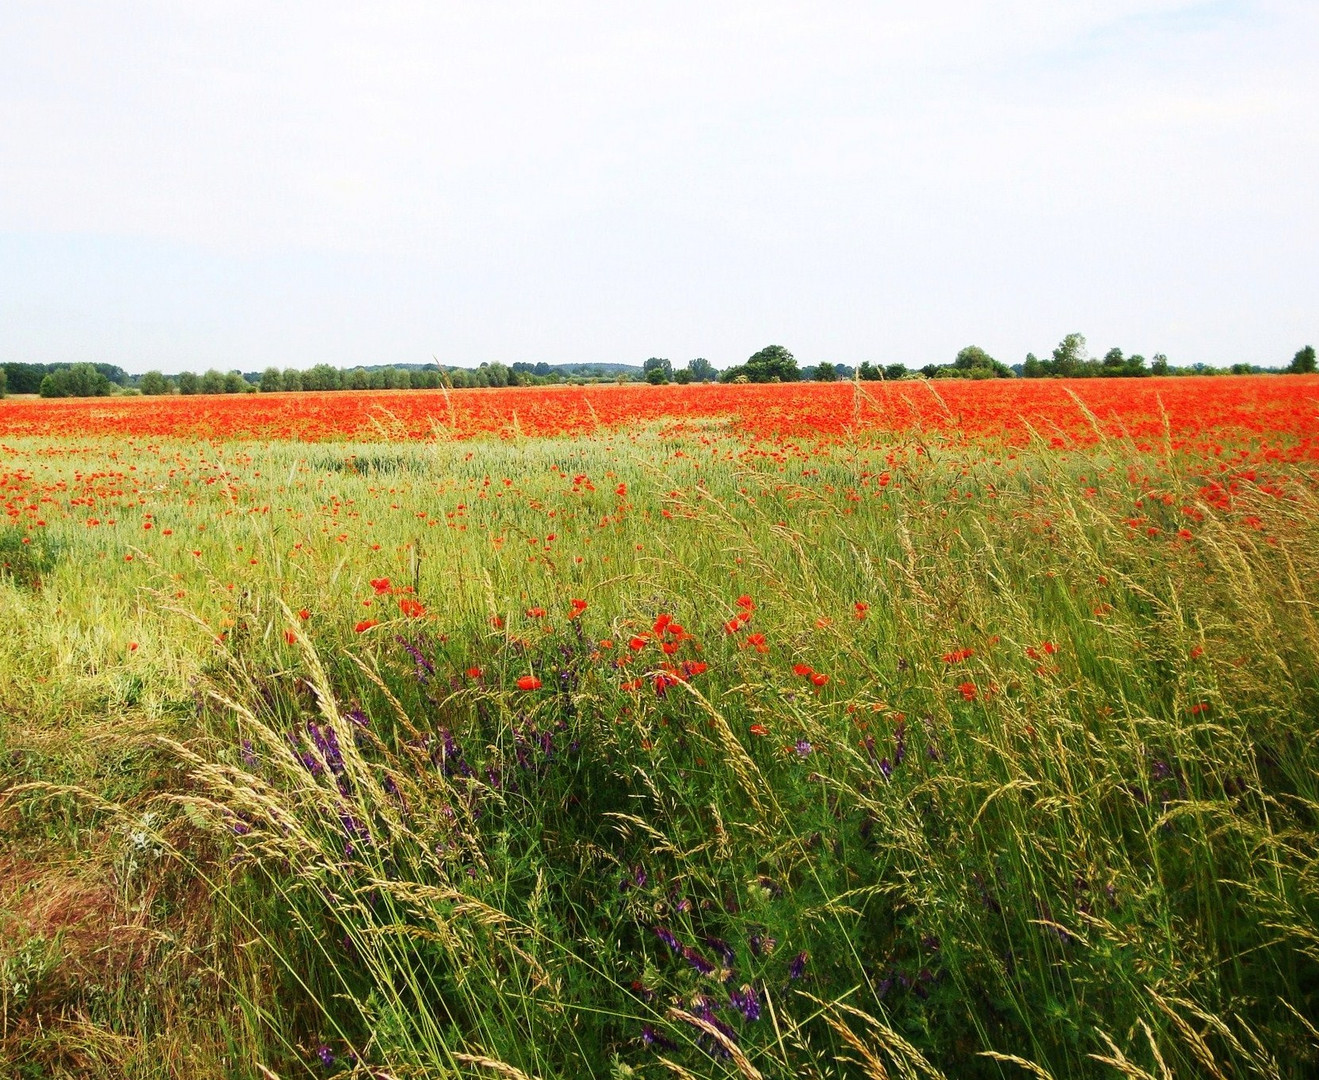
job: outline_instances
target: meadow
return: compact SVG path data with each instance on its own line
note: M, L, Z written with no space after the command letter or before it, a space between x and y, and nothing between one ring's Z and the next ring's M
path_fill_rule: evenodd
M1319 1071L1319 377L1273 377L604 388L0 402L0 1066L14 1077L804 1077L1304 1077Z

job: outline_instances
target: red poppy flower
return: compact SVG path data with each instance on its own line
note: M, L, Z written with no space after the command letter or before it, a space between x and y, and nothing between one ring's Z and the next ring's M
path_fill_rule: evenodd
M973 682L968 681L960 684L957 688L964 699L969 702L975 700L978 695L978 690L976 686Z
M520 677L517 681L517 686L520 691L530 691L538 689L542 686L541 680L534 676L529 675Z
M813 669L807 664L797 663L793 668L793 673L799 676L808 677L813 674Z
M390 579L386 577L373 579L369 582L377 595L382 595L389 592L391 587Z
M812 684L818 688L824 686L829 680L829 676L822 673L814 673L809 677Z
M355 626L355 632L360 634L379 624L378 621L369 619L357 622Z
M750 726L749 730L751 734L762 737L769 736L769 730L764 724L758 723Z

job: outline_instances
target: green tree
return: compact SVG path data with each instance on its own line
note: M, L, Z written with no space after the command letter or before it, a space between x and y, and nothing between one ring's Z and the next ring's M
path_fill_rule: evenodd
M7 388L7 374L4 367L0 365L0 398L4 398L6 396Z
M884 379L890 381L897 381L906 377L909 373L905 363L897 362L885 366L883 373Z
M108 396L111 392L111 381L92 364L80 363L58 369L43 377L38 393L43 397L85 397Z
M36 394L43 379L49 372L45 364L9 362L2 367L7 377L8 391L17 394Z
M644 361L642 366L643 376L647 382L658 385L671 381L673 370L671 362L666 358L651 357Z
M200 392L204 394L219 394L225 392L225 374L214 368L208 370L202 375L199 385Z
M1115 347L1108 350L1103 359L1101 365L1101 374L1105 376L1122 376L1127 374L1127 361L1121 348Z
M693 380L692 374L688 368L680 368L674 370L673 377L673 381L680 385L685 385L690 384Z
M240 372L234 371L225 374L224 379L224 392L228 394L251 392L256 388L244 378Z
M264 393L279 392L284 389L283 379L279 369L273 366L266 369L261 376L259 384L259 390Z
M1048 372L1045 363L1041 361L1032 353L1029 351L1022 366L1022 376L1026 378L1037 378L1044 377Z
M800 373L796 360L792 353L781 345L771 345L760 350L751 356L745 364L725 370L719 378L724 382L735 382L741 380L761 383L770 382L791 382L800 380Z
M1290 373L1304 374L1316 372L1316 351L1313 346L1307 345L1297 352L1287 370Z
M1067 335L1053 351L1051 362L1048 362L1048 374L1066 377L1078 377L1089 373L1086 340L1081 333L1072 333Z
M370 376L364 367L358 366L345 375L344 384L347 389L356 390L366 390L370 388Z
M699 357L688 361L687 368L693 382L714 382L718 374L709 360L703 357Z
M838 380L838 372L836 366L832 363L826 361L818 363L814 369L814 377L816 381L823 382L833 382Z
M996 360L980 347L972 345L966 347L959 351L952 366L956 371L964 373L966 377L979 378L1012 377L1013 373L1005 364Z
M199 391L199 379L197 375L190 371L181 372L177 379L178 388L181 395L196 395Z
M152 370L146 373L139 380L138 387L143 395L156 396L167 394L172 390L172 385L161 372Z
M302 378L302 372L296 369L288 368L284 370L282 377L282 384L285 391L294 392L299 392L303 389Z
M322 363L315 365L302 375L302 389L309 391L327 391L340 389L340 374L338 370L328 364Z
M1169 362L1165 354L1159 353L1152 358L1150 368L1151 374L1158 376L1167 376L1170 372Z

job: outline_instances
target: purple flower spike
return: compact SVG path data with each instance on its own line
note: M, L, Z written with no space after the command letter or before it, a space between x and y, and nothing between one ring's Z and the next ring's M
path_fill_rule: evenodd
M812 744L808 741L804 739L798 739L795 745L795 750L798 756L803 759L809 756L813 749Z
M657 926L652 929L657 937L675 953L682 953L684 948L672 933L666 928Z
M740 991L734 991L730 993L730 999L733 1007L740 1011L746 1020L751 1021L759 1020L761 1013L761 1005L758 992L754 986L744 985Z
M719 954L725 968L731 969L736 961L736 954L730 945L722 939L715 937L705 937L705 942L707 946Z
M703 975L707 975L712 974L715 970L715 966L702 956L694 949L690 947L684 947L682 950L682 955L697 972Z
M328 1045L321 1044L316 1051L316 1054L323 1066L327 1068L331 1067L335 1061L335 1054Z
M789 977L793 980L799 980L804 974L809 957L807 951L803 951L798 953L791 963L789 970Z
M654 1031L650 1026L646 1024L642 1030L642 1041L645 1046L661 1050L673 1050L677 1048L672 1041Z

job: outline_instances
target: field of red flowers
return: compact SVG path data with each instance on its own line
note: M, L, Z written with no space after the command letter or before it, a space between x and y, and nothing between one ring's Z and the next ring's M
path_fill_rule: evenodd
M781 436L838 438L858 433L936 431L1022 444L1037 436L1047 441L1091 443L1099 437L1129 437L1150 447L1169 439L1176 448L1212 451L1214 444L1248 444L1298 460L1319 455L1319 377L1193 377L1067 381L1027 380L757 385L611 386L490 389L451 391L392 391L72 400L0 400L0 436L171 436L210 439L297 439L302 441L503 437L585 434L656 422L724 421L745 437L771 439Z

